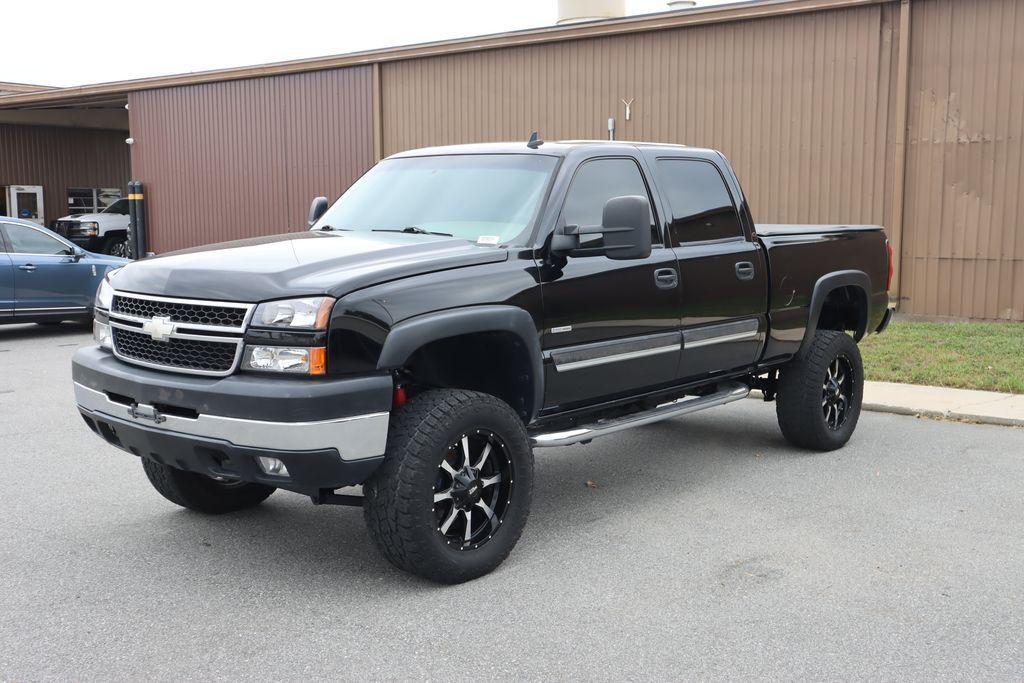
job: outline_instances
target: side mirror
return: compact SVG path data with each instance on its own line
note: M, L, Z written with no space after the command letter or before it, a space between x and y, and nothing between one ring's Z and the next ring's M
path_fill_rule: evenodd
M85 250L76 246L73 250L71 255L74 261L78 261L82 259L85 255Z
M308 224L310 227L313 225L322 217L329 207L328 201L326 197L320 196L313 199L308 214Z
M608 200L604 206L602 222L605 252L608 258L615 260L626 260L647 258L652 252L650 213L650 206L647 198L640 196L620 196Z
M650 206L647 198L640 196L621 196L608 199L603 209L602 222L601 226L566 226L552 236L551 248L553 252L576 256L605 255L612 260L627 260L647 258L652 251L650 220ZM580 235L602 234L603 247L589 248L581 246Z

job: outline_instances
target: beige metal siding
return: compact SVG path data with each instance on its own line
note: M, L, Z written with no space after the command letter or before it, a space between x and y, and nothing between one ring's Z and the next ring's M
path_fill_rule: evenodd
M885 4L593 39L426 58L381 65L384 153L428 145L522 139L535 129L548 139L607 138L607 118L616 117L618 139L675 142L721 149L734 162L759 221L852 222L885 223L890 206L892 159L886 148L891 139L896 4ZM623 100L633 99L631 122L625 122Z
M306 229L305 216L313 196L324 195L334 199L374 162L371 67L367 66L138 92L129 95L133 178L145 182L151 248L158 252L239 238Z
M1017 0L915 0L912 6L911 63L906 215L903 249L902 311L915 314L1024 321L1024 122L1024 2Z

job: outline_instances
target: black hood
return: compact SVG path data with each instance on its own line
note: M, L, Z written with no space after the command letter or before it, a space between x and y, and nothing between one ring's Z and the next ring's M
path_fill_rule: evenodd
M131 263L113 276L112 283L117 290L164 296L246 302L255 302L286 297L324 294L339 297L357 289L387 281L435 271L507 260L505 249L477 245L462 239L421 234L318 231L286 234L229 242L176 252Z

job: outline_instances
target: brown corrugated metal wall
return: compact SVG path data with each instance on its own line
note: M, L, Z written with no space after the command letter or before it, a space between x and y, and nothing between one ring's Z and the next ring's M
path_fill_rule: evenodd
M618 139L675 142L721 149L734 162L759 221L841 222L886 223L891 196L891 157L887 151L891 136L895 5L889 4L790 16L389 63L381 65L384 150L388 153L426 145L526 138L533 129L550 139L607 138L607 117L616 117ZM625 122L623 100L633 99L631 121Z
M139 92L130 95L134 175L147 183L154 248L158 250L303 227L303 216L313 193L335 197L380 155L428 145L526 138L534 128L550 139L607 138L607 117L616 118L618 139L667 141L720 148L730 157L744 184L757 220L765 222L866 222L886 224L900 249L902 311L923 315L1010 320L1024 320L1024 38L1024 0L883 0L874 4L585 39L381 62L376 65ZM622 99L632 100L632 121L625 121Z
M42 126L0 124L0 186L16 184L44 186L44 218L47 224L68 213L67 189L71 187L100 188L119 188L125 192L129 176L129 155L123 131L96 130Z
M303 229L311 197L322 194L334 199L373 163L372 66L137 92L129 95L133 177L145 182L152 250L162 252L193 245Z
M1024 321L1024 36L1024 3L1020 0L927 0L913 2L905 227L903 247L902 311L915 314Z

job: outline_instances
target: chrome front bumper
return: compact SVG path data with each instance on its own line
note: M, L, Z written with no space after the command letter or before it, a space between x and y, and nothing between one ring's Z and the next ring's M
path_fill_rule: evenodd
M168 414L151 405L134 403L128 404L113 401L104 393L74 382L74 391L77 404L82 410L173 435L225 441L238 447L282 451L313 451L333 448L337 450L342 460L349 461L380 456L385 452L389 420L389 412L379 412L321 421L305 422L279 422L236 418L201 413L193 417Z

